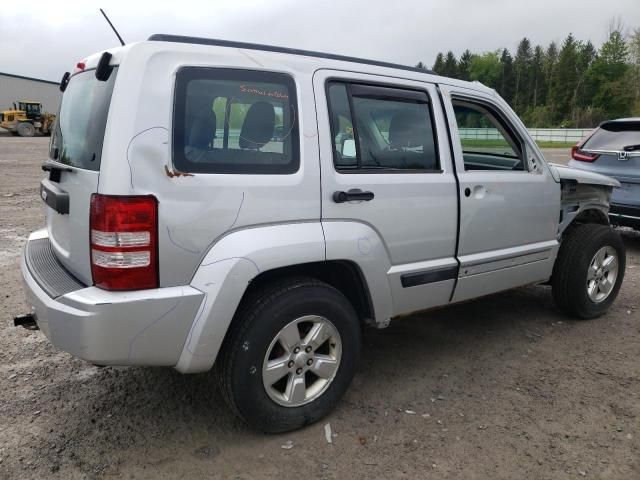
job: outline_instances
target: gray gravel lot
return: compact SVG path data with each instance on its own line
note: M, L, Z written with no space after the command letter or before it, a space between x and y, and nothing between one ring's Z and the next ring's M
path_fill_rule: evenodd
M31 478L79 479L84 478L248 478L535 479L581 478L640 479L640 298L640 234L623 231L628 251L627 275L617 302L606 316L589 322L569 320L554 309L548 286L528 287L396 321L386 331L366 331L363 356L355 381L336 411L321 423L290 434L265 436L246 429L226 408L210 375L183 376L170 369L98 368L51 348L42 334L12 327L12 315L26 311L18 265L19 253L27 234L43 224L43 209L37 195L41 161L46 157L47 138L24 139L0 135L0 259L2 294L0 328L0 479ZM332 444L326 443L323 426L328 421L335 435ZM556 162L566 158L566 149L551 152ZM290 440L293 448L281 448Z

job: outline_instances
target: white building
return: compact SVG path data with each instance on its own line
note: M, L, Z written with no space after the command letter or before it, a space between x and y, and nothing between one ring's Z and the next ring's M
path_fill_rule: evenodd
M28 77L0 72L0 111L13 108L13 102L22 101L29 101L38 102L42 104L44 112L54 113L58 112L61 97L61 93L59 89L59 82L55 82Z

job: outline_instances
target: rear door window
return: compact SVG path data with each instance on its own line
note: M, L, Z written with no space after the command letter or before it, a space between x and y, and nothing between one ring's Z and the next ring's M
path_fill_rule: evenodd
M334 141L334 164L336 169L344 173L351 171L410 171L421 172L439 170L439 164L429 96L425 91L399 89L394 87L348 83L333 81L327 86L332 134Z
M299 145L297 104L293 79L287 75L277 73L193 67L180 69L178 76L173 131L173 158L176 168L181 171L196 173L281 174L293 173L299 169Z
M640 150L640 122L611 122L600 126L586 141L582 147L582 149L619 151L623 151L625 148L630 151L636 150Z

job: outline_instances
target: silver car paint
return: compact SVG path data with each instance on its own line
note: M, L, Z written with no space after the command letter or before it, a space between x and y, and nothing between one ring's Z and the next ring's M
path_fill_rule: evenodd
M599 173L578 168L574 165L568 166L570 167L551 163L553 164L549 164L550 168L557 173L560 180L574 180L578 183L594 185L600 185L610 187L619 187L621 182L609 176Z
M160 284L166 286L187 284L213 244L229 231L266 223L320 221L320 195L317 132L314 104L305 99L313 98L312 86L299 71L299 66L282 55L274 55L261 66L255 61L257 53L246 56L234 49L218 48L213 56L210 48L175 44L169 49L158 42L145 42L132 47L120 67L116 81L110 115L121 119L106 138L98 191L102 193L124 195L152 193L159 200L159 249L161 253ZM174 172L171 155L171 128L175 74L181 67L194 65L213 66L220 68L241 68L285 72L295 77L298 101L298 124L301 140L301 168L293 175L230 175L200 174L192 176L168 176L167 171ZM125 93L118 89L121 84L131 85ZM132 104L140 105L134 115L130 115Z
M131 292L110 292L94 287L89 287L52 299L37 284L28 270L23 256L21 264L22 274L25 282L28 302L34 308L39 326L45 335L55 347L93 363L104 365L127 365L172 366L176 364L181 353L189 329L203 298L203 292L189 286L183 286ZM29 241L48 236L47 230L43 229L30 234Z
M373 304L375 326L386 326L392 317L449 302L473 297L549 278L557 248L560 187L519 120L500 98L481 85L412 72L293 55L197 45L144 42L113 50L115 63L120 64L107 125L98 192L112 195L155 194L160 202L160 289L115 293L89 287L55 300L48 298L23 267L31 304L46 323L62 325L54 337L50 327L43 328L56 344L88 360L109 363L174 365L182 373L205 371L211 367L245 289L256 276L273 268L325 260L348 260L361 270ZM192 65L257 69L290 73L297 84L302 166L294 175L221 175L167 176L167 171L176 173L171 162L171 128L175 74L180 67ZM354 175L345 179L333 169L327 108L322 82L332 74L428 90L433 102L443 174ZM456 266L455 237L458 193L452 164L462 159L447 93L453 91L478 96L497 105L526 140L531 171L462 177L460 187L484 185L484 195L475 195L462 209L460 274L454 294L454 279L404 289L400 283L401 274ZM332 204L331 192L351 185L375 189L376 203ZM443 90L456 159L451 158L445 120L436 90L438 82ZM87 59L87 69L95 65L100 53ZM88 225L82 225L70 235L88 232ZM418 202L407 202L408 193Z
M557 232L559 219L560 189L523 125L504 101L491 93L472 92L462 87L442 87L452 139L460 191L460 235L458 253L461 274L452 301L463 300L533 282L546 280L550 277L558 246ZM526 171L485 171L477 170L465 171L463 154L451 101L452 96L459 98L474 99L491 105L503 114L525 143L525 156L528 164ZM505 253L517 248L517 254L510 257L505 266ZM461 193L468 189L470 196ZM541 253L541 257L530 255Z
M79 279L87 285L92 282L89 246L89 220L90 196L97 191L99 172L70 167L71 172L64 172L58 185L60 189L66 191L72 200L69 204L70 211L68 215L61 215L51 208L45 205L47 227L51 244L59 260Z
M207 254L190 284L205 294L205 299L191 327L176 369L183 372L197 372L209 370L214 362L225 334L237 307L250 281L260 273L284 266L321 261L325 260L325 247L322 228L319 222L309 222L267 226L240 230L223 237Z
M322 176L322 224L339 221L344 229L344 222L366 223L379 238L373 238L373 233L351 239L358 246L341 252L329 245L335 240L326 233L327 248L332 250L339 260L340 254L345 255L342 259L361 261L363 247L379 241L384 245L389 267L386 273L393 297L393 315L418 310L421 298L423 307L447 304L452 292L454 280L431 283L404 289L400 283L400 275L416 271L415 263L422 263L425 270L455 264L455 243L457 231L457 189L441 106L435 84L361 73L356 71L341 71L322 69L314 73L313 80L319 125L329 125L329 115L324 86L329 79L349 80L425 90L430 97L437 134L441 173L341 173L334 168L333 152L331 134L329 128L319 128L319 138ZM355 188L373 192L375 197L372 201L335 203L332 198L334 191L344 191ZM376 322L387 322L388 318L376 316Z

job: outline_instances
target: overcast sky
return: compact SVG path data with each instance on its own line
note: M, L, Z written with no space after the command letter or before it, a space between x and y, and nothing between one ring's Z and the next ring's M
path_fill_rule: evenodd
M103 7L127 43L144 40L153 33L172 33L286 46L383 60L412 65L421 60L431 67L438 51L452 50L458 55L468 47L473 53L507 47L513 51L521 37L526 36L534 43L546 45L553 40L560 42L570 31L581 40L591 39L597 47L604 41L611 17L618 17L630 28L640 28L640 0L399 0L391 1L369 0L338 1L304 0L175 0L171 2L119 0L97 2L92 0L33 0L25 2L7 0L0 6L0 71L56 81L79 60L91 53L117 45L117 40L97 9Z

